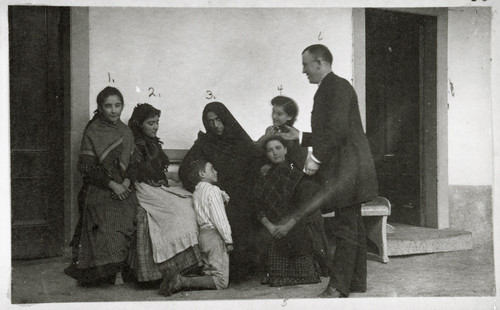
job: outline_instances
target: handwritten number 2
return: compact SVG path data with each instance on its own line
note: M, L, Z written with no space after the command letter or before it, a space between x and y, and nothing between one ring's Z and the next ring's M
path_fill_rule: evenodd
M156 94L154 92L154 88L153 87L149 87L148 90L148 91L152 91L151 92L148 97L155 96L156 98Z

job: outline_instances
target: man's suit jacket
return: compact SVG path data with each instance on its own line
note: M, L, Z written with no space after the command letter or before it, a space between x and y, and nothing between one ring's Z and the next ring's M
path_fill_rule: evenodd
M365 202L374 199L378 194L378 184L371 151L365 134L362 127L356 93L349 82L331 72L323 78L315 95L311 120L312 133L304 133L302 146L313 146L313 156L321 162L318 174L319 181L323 186L323 194L328 195L328 202L321 208L323 212L330 212L334 209Z

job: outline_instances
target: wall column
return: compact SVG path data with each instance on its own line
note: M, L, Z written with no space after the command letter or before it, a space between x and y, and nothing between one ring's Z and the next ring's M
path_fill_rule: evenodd
M70 119L69 134L69 141L66 141L65 175L65 217L64 238L66 246L70 242L79 216L77 204L77 195L81 186L81 177L77 169L77 164L82 134L85 126L89 119L89 12L89 8L83 7L72 7L70 17L71 22L70 41L70 80L71 95L69 115L65 116Z

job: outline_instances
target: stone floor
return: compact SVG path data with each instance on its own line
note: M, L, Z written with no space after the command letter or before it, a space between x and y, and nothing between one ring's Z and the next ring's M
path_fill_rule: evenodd
M289 310L303 303L316 307L338 303L348 305L361 302L372 306L379 303L388 303L383 309L388 309L401 301L409 302L410 308L414 310L419 303L430 301L429 298L403 298L407 297L487 297L476 299L458 298L444 299L430 299L448 306L447 299L454 304L453 309L467 309L467 302L471 302L475 310L480 309L476 300L488 303L493 302L496 295L493 250L487 248L451 252L393 257L385 264L368 260L368 292L351 294L351 298L335 301L316 298L328 282L328 278L323 278L321 284L289 287L271 288L260 284L257 277L222 291L194 291L178 293L170 297L159 296L155 288L146 289L138 287L135 283L129 282L121 286L108 286L85 288L78 286L74 280L63 273L63 269L70 262L67 258L62 257L39 260L12 261L12 286L9 295L13 304L40 304L34 306L55 306L55 303L72 303L58 306L65 309L71 306L80 306L87 310L86 305L97 306L101 304L83 304L79 302L98 302L121 301L119 309L126 309L144 304L140 301L155 301L147 305L163 306L168 305L169 309L175 306L183 307L194 304L198 309L218 309L221 304L225 306L236 302L239 306L246 305L250 309L260 309L263 305L280 308L287 306ZM440 306L432 309L444 309ZM107 306L116 304L103 303ZM249 301L241 303L241 299ZM200 302L185 302L187 301L204 301ZM214 303L219 306L213 308Z

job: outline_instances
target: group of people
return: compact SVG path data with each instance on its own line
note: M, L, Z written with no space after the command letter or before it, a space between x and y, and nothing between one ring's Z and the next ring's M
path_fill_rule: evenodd
M183 186L170 186L169 181L177 176L168 171L169 160L157 135L161 112L146 102L135 107L127 126L119 119L125 103L123 97L117 88L107 87L97 95L97 111L84 130L78 166L84 182L78 197L79 219L72 242L73 254L72 264L64 271L83 285L105 282L122 284L124 275L132 274L139 283L159 283L159 293L167 296L185 289L222 289L233 283L244 281L255 275L262 275L261 283L273 286L319 283L321 276L330 276L330 282L320 297L348 297L350 292L366 292L366 237L361 216L361 204L377 197L377 182L371 152L361 124L356 94L348 81L335 75L330 68L334 57L324 45L311 45L302 52L303 71L312 84L319 84L311 117L312 133L302 133L293 126L298 114L298 104L289 97L279 96L271 100L273 124L257 142L252 140L223 103L213 101L205 106L202 115L205 132L199 132L197 139L182 161L177 174ZM323 219L321 213L333 212L336 217Z

